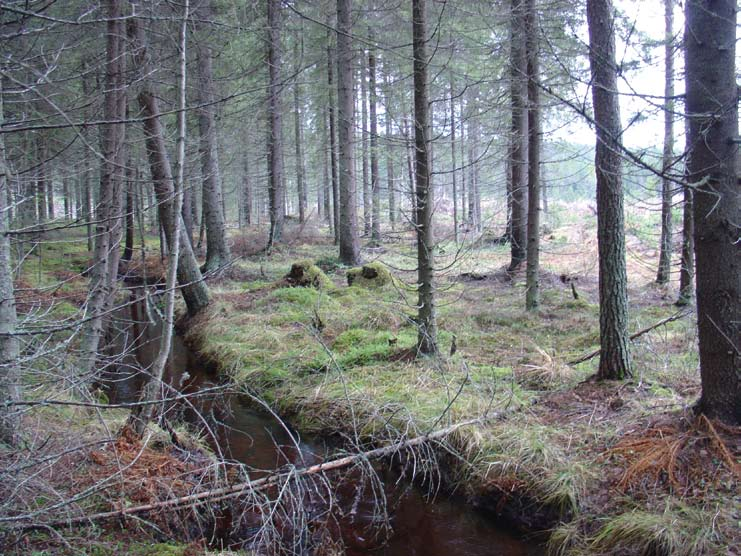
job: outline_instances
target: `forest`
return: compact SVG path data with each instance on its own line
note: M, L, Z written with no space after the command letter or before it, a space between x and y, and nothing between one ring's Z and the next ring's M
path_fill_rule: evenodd
M255 555L733 556L741 553L741 164L739 145L736 0L0 0L0 554L14 555L250 556Z

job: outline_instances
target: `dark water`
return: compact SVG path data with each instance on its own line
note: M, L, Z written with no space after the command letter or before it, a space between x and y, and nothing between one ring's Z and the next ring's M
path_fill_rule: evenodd
M522 541L494 522L492 517L465 506L460 500L442 495L431 497L404 481L391 471L378 468L378 476L382 478L386 512L379 514L379 490L374 491L360 475L346 472L332 475L333 502L340 516L331 518L332 535L341 535L347 555L412 556L416 555L435 556L469 555L474 556L534 556L544 553L540 545ZM200 428L207 426L216 438L213 446L224 458L248 465L252 479L288 464L300 468L320 462L329 448L316 439L299 439L297 432L287 429L266 411L256 409L255 404L245 396L206 396L196 403L199 409L177 406L178 415ZM118 312L114 324L115 331L110 339L111 353L119 358L105 380L111 403L135 400L147 370L156 356L162 327L155 313L145 311L145 304L140 301ZM177 391L196 392L216 387L216 378L185 345L179 336L175 336L165 378L172 388L171 395ZM326 497L319 501L309 495L303 504L313 506L307 513L326 513Z

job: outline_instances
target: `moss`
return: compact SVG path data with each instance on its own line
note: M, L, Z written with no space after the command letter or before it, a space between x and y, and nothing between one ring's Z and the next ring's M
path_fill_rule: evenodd
M347 271L347 282L349 286L354 286L366 288L382 288L390 284L394 283L394 279L389 269L378 261L365 264L361 267L352 268Z
M289 285L295 287L311 287L319 289L329 289L334 286L331 281L321 269L311 260L302 260L293 263L289 272L284 278L285 282Z

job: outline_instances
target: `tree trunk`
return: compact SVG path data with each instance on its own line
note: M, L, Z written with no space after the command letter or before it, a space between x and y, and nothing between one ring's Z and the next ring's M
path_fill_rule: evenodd
M353 162L354 107L353 94L353 78L354 56L352 38L351 0L337 0L337 41L338 63L338 121L340 207L339 244L339 258L345 265L358 265L360 258L357 224L356 189Z
M101 132L102 167L100 179L99 208L96 217L96 231L86 309L88 318L83 327L80 344L81 360L80 374L86 382L92 382L100 341L104 334L106 305L112 296L118 272L120 242L122 225L120 218L123 184L125 129L125 123L105 124ZM104 103L103 107L104 119L108 121L119 122L126 117L126 90L124 86L125 58L123 12L120 0L107 0L106 10L108 18L106 38L107 42L106 55Z
M372 203L372 214L371 239L374 244L379 244L381 239L380 224L380 182L378 158L378 134L377 111L376 68L376 61L375 54L372 47L368 55L369 91L370 135L370 161L371 181ZM371 43L375 40L373 34L371 34Z
M327 51L328 67L327 75L328 93L329 131L330 139L329 143L332 179L332 203L333 207L332 218L334 232L335 244L339 245L340 237L340 206L339 173L337 138L335 111L334 90L335 90L333 77L335 65L335 59L332 47L328 44Z
M392 231L394 230L397 218L396 187L394 174L393 157L393 149L391 117L390 108L391 97L390 93L391 89L389 79L389 73L386 69L386 64L384 64L385 106L384 118L385 122L386 152L387 185L388 195L389 219Z
M673 124L674 112L674 53L673 8L674 0L664 0L665 12L665 90L664 113L664 137L662 171L661 220L660 252L656 283L665 284L670 280L672 248L672 201L673 185L668 175L672 170L674 163L673 145L674 141Z
M404 118L403 123L403 132L407 167L410 205L410 218L412 226L416 229L417 223L417 207L416 196L415 175L413 159L413 145L410 137L409 124L407 118Z
M296 77L293 88L294 114L294 126L295 146L296 164L298 207L299 209L299 222L304 223L307 217L307 207L308 203L305 180L305 175L303 151L303 134L301 118L301 106L300 89L298 77L300 74L300 62L302 58L302 54L299 50L299 39L295 41L294 58L297 66L295 71Z
M451 151L451 161L452 169L451 173L452 181L453 213L454 241L457 245L459 242L459 218L458 199L456 159L456 129L453 75L451 71L450 76L450 117L451 133L450 137Z
M524 0L511 0L511 23L510 44L511 64L510 77L512 122L511 137L511 238L511 257L509 271L515 271L526 258L527 238L527 155L527 86L525 77L527 73L527 60L525 39L526 35L526 13Z
M69 179L65 174L62 178L63 200L64 213L64 217L67 221L72 220L72 208L73 204L71 201L71 190L69 184Z
M217 133L215 117L215 95L213 81L213 52L208 43L209 37L203 37L198 46L198 67L200 100L202 105L198 111L200 142L199 146L202 171L202 190L203 214L206 230L206 259L201 271L205 273L217 272L230 262L231 256L227 241L222 188L218 156ZM212 19L213 9L211 0L203 6L203 15L208 19Z
M243 155L243 179L242 200L244 224L249 227L253 224L253 190L252 179L250 175L250 168L249 153L245 147Z
M702 391L698 409L710 417L719 419L731 425L741 425L741 244L739 240L741 201L738 179L738 93L735 68L737 7L735 0L719 0L712 2L688 0L685 5L685 49L686 110L689 121L689 180L694 190L694 205L697 313Z
M694 193L691 184L685 183L683 187L683 220L679 294L676 305L681 307L690 304L694 296L694 229L693 206L693 197ZM689 121L685 118L685 131L686 145L685 149L688 154L691 149L690 135L689 128ZM688 165L688 161L685 162L685 180L689 181Z
M20 429L20 419L16 408L7 405L20 399L20 376L18 362L20 352L18 338L12 334L16 331L17 318L14 293L10 238L10 214L8 210L10 195L10 170L7 164L4 135L0 135L0 441L14 448L18 444ZM5 123L4 112L2 79L0 79L0 122Z
M526 29L527 36L526 45L527 54L528 126L528 196L527 241L526 294L526 309L532 311L538 309L540 300L539 283L540 225L540 154L541 120L539 77L538 32L539 34L538 16L535 0L527 0Z
M125 194L125 214L124 218L125 222L125 243L123 253L120 260L128 262L133 258L134 229L134 213L136 205L134 202L134 197L133 193L134 183L132 175L131 163L130 159L126 169Z
M366 80L365 51L361 50L360 74L361 108L361 150L362 184L363 222L363 235L368 237L371 233L372 226L371 191L369 177L368 121L368 89Z
M595 160L597 183L597 203L599 271L600 331L601 351L598 374L599 379L621 379L631 375L631 359L627 327L628 316L627 275L626 271L623 199L619 137L621 133L621 126L617 87L617 68L615 58L614 11L611 0L587 0L587 13L590 42L590 62L595 125L597 138Z
M163 398L164 372L171 353L174 324L175 292L177 281L177 271L181 242L187 243L187 238L183 231L182 207L184 182L186 115L186 41L187 23L189 16L189 0L184 1L184 13L180 36L179 92L178 132L176 170L175 178L172 182L173 198L169 206L170 214L166 224L174 227L165 231L171 239L165 290L165 312L163 320L163 331L157 356L150 370L150 375L141 392L140 398L141 402L151 402ZM141 438L148 422L152 419L156 406L151 403L135 407L132 411L131 418L134 429Z
M269 187L270 217L270 228L268 246L268 252L275 243L281 240L283 231L285 215L283 175L282 130L282 113L281 92L283 85L281 81L281 45L280 41L281 27L281 0L267 0L268 26L268 66L269 72L268 103L269 122L268 137L268 165Z
M332 227L334 231L334 236L335 244L339 245L339 176L338 157L335 103L335 98L334 93L335 87L333 77L335 65L334 52L331 46L328 46L328 70L327 74L328 80L328 107L330 162L331 169L332 195Z
M208 290L203 279L190 243L186 239L184 226L174 224L173 219L182 218L182 214L173 212L174 190L172 172L164 138L165 136L159 114L161 113L157 97L150 89L150 85L146 79L137 97L144 120L143 124L146 149L149 162L160 223L165 235L165 243L169 246L173 245L173 230L180 230L180 250L177 267L177 277L189 315L195 315L207 306L209 302ZM134 58L144 76L148 73L148 55L140 22L137 18L129 20L130 31L135 47Z
M426 355L438 355L434 281L434 246L433 223L434 199L433 190L430 186L429 145L429 105L427 75L428 58L426 52L426 17L424 0L412 0L413 54L414 95L415 159L417 226L418 302L418 315L417 319L418 333L417 349L419 353Z
M329 225L330 233L334 234L334 213L332 207L332 195L334 179L335 175L334 170L335 163L333 149L333 141L330 137L329 108L325 107L322 114L322 127L324 143L323 155L324 178L322 187L323 191L323 216Z

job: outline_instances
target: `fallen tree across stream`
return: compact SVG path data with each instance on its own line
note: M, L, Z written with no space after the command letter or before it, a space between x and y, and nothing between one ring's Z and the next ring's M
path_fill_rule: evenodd
M423 435L368 451L346 456L304 468L277 473L258 479L204 491L158 502L42 523L23 523L20 518L0 518L0 523L16 530L47 530L58 527L67 527L84 523L93 523L115 518L120 518L165 509L176 509L189 506L215 502L239 496L246 492L260 491L287 481L347 467L358 462L378 459L392 455L402 450L410 449L428 442L439 440L464 427L481 424L494 418L491 416L485 419L474 419L461 422Z

